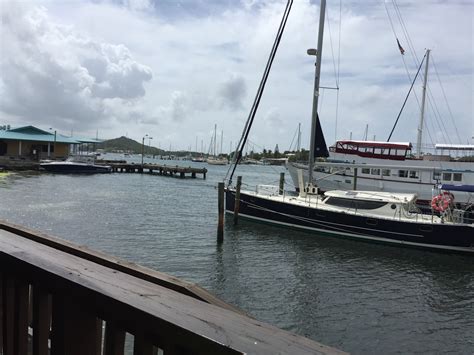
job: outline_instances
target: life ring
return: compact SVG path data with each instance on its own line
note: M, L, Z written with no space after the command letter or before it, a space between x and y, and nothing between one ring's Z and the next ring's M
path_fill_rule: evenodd
M443 193L433 197L431 201L431 206L433 210L437 211L442 212L448 209L450 205L453 201L454 200L454 196L449 192L445 192Z

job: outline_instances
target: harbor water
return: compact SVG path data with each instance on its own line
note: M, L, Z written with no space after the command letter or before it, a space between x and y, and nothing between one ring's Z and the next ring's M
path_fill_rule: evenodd
M196 163L153 160L159 164L189 165L208 168L207 179L182 179L144 174L64 175L20 173L0 177L0 218L62 238L196 283L260 320L354 354L406 354L417 353L440 354L474 354L474 257L395 247L323 236L242 220L235 228L230 217L226 217L224 243L216 243L217 215L217 182L223 180L228 167ZM257 182L277 185L282 167L260 166L241 166L236 173L243 176L243 188L253 188Z

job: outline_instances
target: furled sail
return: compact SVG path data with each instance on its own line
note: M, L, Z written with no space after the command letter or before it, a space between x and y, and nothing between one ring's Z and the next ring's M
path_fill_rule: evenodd
M313 153L315 158L324 157L329 157L329 153L328 150L322 130L319 118L319 115L317 115L316 126L315 138L314 151Z

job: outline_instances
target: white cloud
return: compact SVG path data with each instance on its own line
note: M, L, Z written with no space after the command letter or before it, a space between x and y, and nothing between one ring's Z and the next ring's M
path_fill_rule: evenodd
M144 83L152 79L152 73L150 68L135 61L130 52L124 45L100 42L80 34L71 26L60 25L51 20L45 7L25 8L12 3L8 8L2 6L2 54L0 62L2 85L2 111L17 117L22 123L33 119L35 124L51 125L64 129L74 126L84 127L101 125L99 121L106 121L113 118L106 113L111 109L110 105L116 106L115 112L122 111L123 116L133 109L133 101L142 98L145 94Z
M103 136L111 138L128 133L131 138L140 139L146 132L154 137L153 144L186 148L196 140L208 142L215 123L223 130L226 142L239 138L259 84L285 5L285 1L188 1L180 3L166 1L126 0L120 2L106 0L90 2L43 2L43 8L31 3L23 7L2 5L2 18L13 21L3 21L1 32L2 49L0 83L1 115L12 123L43 124L69 130L92 132L99 127ZM337 137L360 137L369 123L369 135L384 139L388 135L410 85L383 3L377 2L352 2L342 9L341 68ZM407 51L403 58L412 77L417 69L412 59L413 50L422 58L424 48L432 48L434 60L464 144L473 134L473 50L472 4L459 2L435 2L427 1L397 2L414 48L403 35L396 17L392 17L397 35ZM295 1L258 111L252 135L260 146L274 147L277 142L282 150L287 148L299 121L307 131L310 122L315 59L306 55L306 49L316 46L318 6L309 0ZM337 56L338 7L328 4L333 52L326 27L321 85L335 86L332 52ZM335 139L335 114L336 94L335 90L324 90L320 114L328 144ZM415 140L419 109L416 100L410 99L395 134L394 139ZM436 82L436 74L432 72L429 84L450 136L456 136ZM434 138L440 130L430 105L427 118ZM421 85L418 81L414 89L419 94ZM308 137L304 133L303 144L308 145Z

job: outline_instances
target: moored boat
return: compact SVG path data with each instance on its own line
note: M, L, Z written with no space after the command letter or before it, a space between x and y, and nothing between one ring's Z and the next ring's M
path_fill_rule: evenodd
M40 169L49 172L53 173L72 174L85 174L106 173L110 173L112 170L110 166L106 165L99 165L92 162L69 160L64 161L51 161L40 163Z
M314 87L309 164L307 169L308 179L304 181L303 170L299 169L297 175L299 190L299 196L287 195L278 186L258 185L256 191L239 191L239 215L259 221L312 231L338 237L348 237L368 241L384 242L392 244L469 253L474 256L474 223L469 220L472 216L472 210L457 209L453 202L455 197L450 193L441 191L431 199L432 213L423 213L414 205L418 195L411 193L397 193L374 191L348 191L340 190L328 191L323 195L319 194L320 190L313 182L313 167L317 166L315 158L329 156L318 114L319 83L320 75L325 11L326 0L321 0L319 33L317 50L308 50L308 54L316 55L315 83ZM235 171L235 165L228 179L226 194L226 212L233 213L236 206L237 189L232 186L232 178ZM234 163L238 163L255 114L254 109L245 126ZM254 102L259 103L279 40L274 46L258 92ZM287 6L277 38L281 37L291 6Z
M436 250L445 250L470 253L474 256L474 224L464 223L468 212L461 210L450 210L440 216L420 213L414 205L416 198L416 194L406 194L378 193L359 191L331 191L321 195L314 195L310 194L295 196L280 195L277 188L269 193L261 188L256 191L240 191L239 216L246 217L251 219L314 232L319 236L323 234L332 236L349 238L407 246L428 248ZM229 214L234 212L235 202L235 189L229 189L226 194L226 210Z

